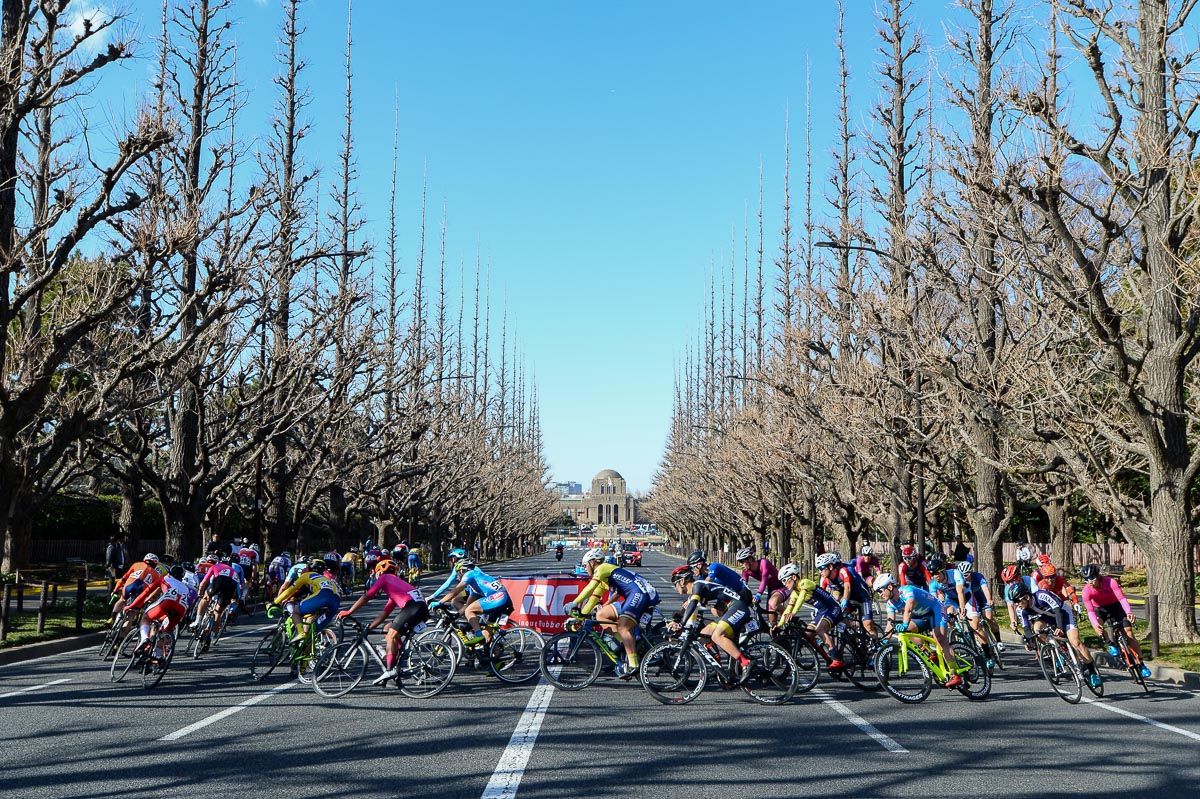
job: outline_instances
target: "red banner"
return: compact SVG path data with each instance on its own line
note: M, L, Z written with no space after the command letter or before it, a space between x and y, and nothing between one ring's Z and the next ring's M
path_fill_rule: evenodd
M575 598L589 582L588 578L564 574L526 577L500 577L513 602L514 610L510 617L513 622L552 635L563 631L563 625L567 618L562 606Z

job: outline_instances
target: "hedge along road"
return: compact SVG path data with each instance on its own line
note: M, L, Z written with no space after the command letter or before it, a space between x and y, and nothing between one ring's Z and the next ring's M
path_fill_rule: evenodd
M670 708L653 701L637 686L605 677L585 692L566 693L543 686L511 687L464 669L447 692L428 700L410 700L393 691L365 685L341 700L325 700L284 677L257 684L248 679L248 663L263 619L259 614L200 661L180 660L153 692L127 682L113 686L92 649L0 668L0 788L5 797L139 796L172 789L209 794L269 789L271 796L472 797L653 796L657 797L1001 794L1016 797L1090 793L1097 789L1191 797L1200 778L1200 697L1164 686L1149 694L1112 674L1105 699L1072 707L1052 695L1027 653L1008 653L1016 666L997 678L991 699L978 703L939 689L923 706L904 706L887 696L824 680L819 689L781 708L756 706L739 693L711 689L687 707ZM666 578L677 560L650 553L642 570L660 590L668 616L677 602ZM552 553L495 566L496 575L558 571Z

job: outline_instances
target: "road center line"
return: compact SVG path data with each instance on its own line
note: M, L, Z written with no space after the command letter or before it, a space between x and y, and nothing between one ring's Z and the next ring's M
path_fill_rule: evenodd
M544 716L555 688L543 678L536 687L483 794L481 799L513 799L516 795L526 766L535 744Z
M857 714L823 690L815 687L811 692L820 698L823 703L828 705L891 753L905 753L909 751Z
M1090 697L1083 697L1084 701L1095 706L1109 711L1150 725L1200 742L1200 734L1170 725Z
M293 681L252 697L234 706L230 707L165 736L158 740L163 741L175 741L189 734L230 716L267 699L274 695L298 685L299 681Z
M70 681L71 678L61 678L45 684L33 686L2 694L0 694L0 699L6 698L20 694L38 690L55 685Z

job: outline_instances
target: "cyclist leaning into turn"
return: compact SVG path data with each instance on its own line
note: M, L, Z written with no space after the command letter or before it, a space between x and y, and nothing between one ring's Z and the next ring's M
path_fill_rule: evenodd
M340 608L341 596L337 581L326 569L326 561L322 559L313 559L309 564L309 571L300 574L295 581L278 595L272 604L276 606L284 605L288 599L306 590L307 595L298 605L294 605L289 609L296 631L291 643L299 643L305 639L307 628L302 621L302 617L311 615L316 617L318 622L317 632L323 630L332 620Z
M672 584L680 595L689 597L678 623L672 625L673 630L681 626L698 625L700 612L706 604L724 605L724 611L720 618L700 630L701 635L710 636L712 641L738 663L743 678L749 675L750 659L738 648L737 640L751 616L749 607L739 593L716 581L698 580L690 567L686 565L674 568L671 575Z
M929 632L936 642L947 666L957 663L946 632L946 620L942 610L942 606L937 597L925 590L912 585L898 585L891 574L885 572L877 577L873 585L874 590L886 604L889 621L896 632ZM954 672L945 683L946 687L953 688L962 684L962 677ZM897 613L902 616L901 621L895 621Z
M1059 595L1040 588L1032 593L1022 584L1018 583L1011 592L1012 600L1019 612L1022 625L1027 636L1043 630L1035 629L1035 624L1040 628L1042 624L1049 624L1056 631L1065 636L1078 655L1089 683L1093 687L1100 686L1101 680L1090 652L1082 643L1076 621L1071 609Z
M469 598L462 609L466 620L475 634L473 638L465 642L471 646L491 639L491 631L482 625L489 624L512 612L514 608L510 597L500 580L488 575L470 558L463 558L454 565L454 574L458 575L458 582L449 591L448 596L455 598L464 590L469 593ZM430 597L432 607L434 598L443 592L441 588Z
M398 576L396 564L390 559L377 564L373 585L349 608L338 613L339 618L351 615L359 610L381 591L387 596L388 600L383 610L367 629L373 629L384 622L393 609L400 608L386 632L386 671L376 679L374 684L382 684L395 677L398 672L396 662L399 652L399 640L430 618L428 606L420 590Z
M1103 625L1106 621L1120 623L1124 630L1129 646L1140 662L1142 658L1140 644L1133 631L1133 625L1136 619L1119 583L1112 577L1100 575L1098 565L1089 564L1082 567L1081 575L1085 583L1082 596L1083 602L1091 624L1097 636L1106 642L1110 657L1116 658L1120 655L1113 642L1107 639ZM1140 670L1142 678L1148 678L1153 675L1143 661Z
M582 616L588 616L598 605L605 590L612 589L612 599L597 611L597 620L606 624L615 624L625 650L625 660L617 665L617 676L627 680L636 674L639 665L636 646L635 631L642 616L658 604L660 600L656 590L640 575L607 562L603 550L594 547L584 555L582 563L590 578L589 584L572 600L564 605L564 611L571 615L578 607Z

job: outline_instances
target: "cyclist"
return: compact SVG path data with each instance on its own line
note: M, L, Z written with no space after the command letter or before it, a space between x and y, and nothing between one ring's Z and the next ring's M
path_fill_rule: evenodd
M1076 590L1063 576L1053 564L1048 555L1038 555L1038 567L1031 576L1034 585L1055 594L1064 600L1071 602L1076 615L1082 613L1083 609Z
M339 579L344 581L344 585L348 588L353 587L355 579L357 553L353 547L348 552L339 558L338 573Z
M248 538L243 538L241 547L238 551L236 557L236 561L241 567L244 576L247 577L251 585L256 588L257 586L257 566L259 559L259 554L257 546L250 543Z
M390 553L390 558L397 563L397 570L404 568L407 563L408 546L402 542L393 547Z
M775 566L768 558L756 558L754 546L741 548L736 554L736 559L742 568L740 577L753 592L755 601L759 601L764 595L768 597L768 606L773 620L778 606L786 603L786 594Z
M454 569L458 582L449 591L448 596L456 598L464 590L470 594L462 610L475 635L465 642L469 647L491 639L491 631L484 626L513 611L513 603L502 583L497 579L488 575L479 568L474 560L464 557L456 562ZM442 592L440 588L431 598L431 607L437 606L432 600Z
M396 564L390 560L378 564L373 584L351 607L338 613L339 618L351 615L359 610L381 591L385 593L388 600L381 614L369 625L368 630L376 628L383 623L394 609L400 609L386 631L386 670L373 684L382 684L395 677L399 671L396 662L399 652L401 638L412 632L430 618L429 608L420 590L396 575Z
M1088 564L1081 568L1081 575L1085 582L1082 597L1090 622L1097 636L1106 642L1109 656L1116 659L1119 655L1119 651L1113 642L1108 640L1103 624L1110 621L1122 623L1128 644L1141 664L1140 671L1143 678L1151 678L1151 672L1142 659L1140 644L1133 631L1133 625L1136 621L1128 601L1119 583L1115 578L1100 575L1098 565Z
M368 541L364 549L364 577L369 577L374 575L376 567L384 555L383 551L377 546L373 545Z
M820 635L825 648L831 659L828 665L829 669L839 669L845 667L840 651L832 634L833 628L843 620L843 605L832 594L810 579L800 579L798 564L786 564L780 575L786 575L783 583L791 589L789 601L780 619L779 627L786 625L807 601L817 610L811 622L815 632ZM823 557L834 553L826 553Z
M415 583L419 579L422 568L422 559L419 547L414 547L409 550L407 557L407 564L409 572L410 580Z
M913 585L926 591L932 577L921 556L913 545L907 544L901 547L901 555L902 561L898 568L899 582L901 586Z
M447 578L431 595L431 599L443 593L458 581L457 564L468 557L466 551L461 548L454 548L446 555L450 568ZM450 595L450 601L455 609L461 611L465 606L465 596L461 592Z
M928 565L933 578L930 583L929 592L935 595L942 602L944 611L949 615L965 614L980 649L991 661L991 654L985 637L979 624L979 610L974 601L974 595L961 572L955 567L949 567L944 556L939 553L931 558ZM994 667L994 662L990 662L988 668Z
M981 573L975 570L975 565L973 561L963 560L956 564L957 569L961 573L976 606L984 620L992 630L998 650L1003 651L1003 644L1000 640L1000 633L998 624L995 619L992 593L987 580Z
M143 615L140 627L140 642L144 643L149 639L151 623L159 622L159 632L168 632L172 627L180 624L196 596L196 592L183 581L186 571L182 565L176 565L170 569L168 575L157 584L146 588L133 600L129 603L129 608L140 608L147 602L154 600Z
M147 553L142 560L130 566L123 577L116 584L113 592L118 598L113 608L112 620L118 618L128 603L144 591L148 587L156 587L163 577L157 569L159 562L158 556L152 553Z
M1094 687L1101 685L1101 679L1097 671L1089 650L1082 644L1075 618L1071 610L1059 596L1047 590L1040 588L1032 592L1022 584L1016 584L1012 592L1012 600L1019 612L1021 623L1027 636L1040 631L1043 620L1050 620L1055 631L1065 636L1077 653L1086 673L1089 684ZM1039 629L1032 627L1036 621Z
M320 632L331 622L340 608L341 595L337 580L329 574L326 568L327 562L322 559L314 559L309 564L309 570L299 575L293 583L276 597L272 604L276 606L283 605L291 597L307 590L307 595L298 605L294 604L288 609L297 632L290 643L301 643L305 638L307 629L302 622L303 617L314 616L317 623L316 631Z
M201 597L197 609L196 617L190 627L194 629L198 628L213 598L217 599L217 611L218 617L239 596L241 590L230 558L226 556L211 566L200 586Z
M636 644L636 629L641 618L659 603L660 599L656 590L641 575L607 562L603 550L595 547L584 554L582 562L591 580L573 600L564 604L564 613L573 614L578 607L582 616L589 616L599 603L605 590L611 590L610 601L597 610L596 619L606 625L615 625L624 647L626 657L617 667L617 676L623 679L631 678L637 671L639 665Z
M950 647L946 631L946 620L937 597L925 590L913 585L898 585L892 576L885 572L877 577L873 585L874 590L886 604L891 628L898 632L905 632L911 629L918 632L929 632L934 638L947 666L958 662ZM952 689L962 684L962 677L954 672L946 681L945 686ZM897 614L903 615L898 623L895 619Z
M853 561L853 567L866 584L870 583L881 568L881 564L879 559L873 552L872 545L865 544L861 547L859 556Z
M748 607L753 603L753 596L742 577L739 573L720 563L708 563L704 554L701 550L695 550L688 556L687 565L698 579L716 582L728 588L739 595Z
M870 590L857 571L848 564L841 561L839 553L832 552L816 556L816 565L820 579L819 586L827 592L834 588L838 594L838 599L843 616L850 603L859 608L863 628L870 634L875 635L875 627L873 621L873 607Z
M721 617L700 630L701 635L711 637L712 641L738 663L743 677L749 675L750 659L737 647L737 640L746 624L751 618L749 606L740 593L717 581L697 579L692 567L684 565L675 568L671 574L672 584L680 595L689 597L678 623L672 623L672 629L691 624L699 625L701 608L710 603L724 608Z
M273 596L277 595L287 577L288 572L293 567L289 551L284 551L272 559L267 569L266 576L269 593Z

